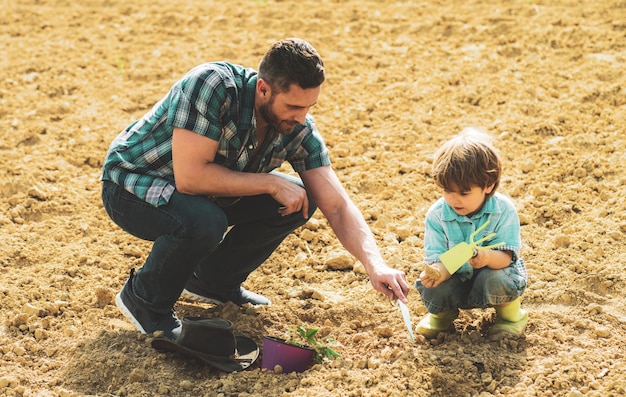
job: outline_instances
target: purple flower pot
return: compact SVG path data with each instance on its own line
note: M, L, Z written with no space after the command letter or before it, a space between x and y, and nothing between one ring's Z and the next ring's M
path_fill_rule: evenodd
M281 367L283 373L298 372L302 372L308 368L311 364L315 351L307 347L294 346L288 343L283 339L270 336L264 336L263 340L262 363L261 367L274 372L276 364Z

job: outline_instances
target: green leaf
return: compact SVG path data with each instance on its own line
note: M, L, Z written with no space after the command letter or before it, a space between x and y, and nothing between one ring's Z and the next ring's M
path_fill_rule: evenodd
M315 337L319 330L319 328L306 328L300 325L291 328L288 332L290 339L289 343L296 345L298 342L294 339L296 335L311 348L315 351L314 360L317 363L323 363L325 359L332 360L340 356L341 355L325 344L318 341ZM324 340L328 343L336 343L332 337L329 337Z
M313 338L313 337L318 331L318 329L316 328L311 328L306 331L306 338Z

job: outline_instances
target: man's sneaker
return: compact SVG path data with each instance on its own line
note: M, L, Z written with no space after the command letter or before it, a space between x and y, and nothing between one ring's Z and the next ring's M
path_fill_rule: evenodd
M143 334L153 333L157 331L163 331L165 337L172 339L176 339L180 334L182 326L178 318L177 319L171 310L169 313L159 313L145 307L144 303L134 294L132 286L132 281L134 274L134 269L132 269L129 278L124 285L121 291L116 295L115 300L117 306L125 317Z
M254 306L259 305L271 305L270 300L263 296L247 290L240 286L233 289L212 289L197 277L194 273L187 282L182 293L182 297L196 302L209 303L220 305L229 301L241 306L248 303Z

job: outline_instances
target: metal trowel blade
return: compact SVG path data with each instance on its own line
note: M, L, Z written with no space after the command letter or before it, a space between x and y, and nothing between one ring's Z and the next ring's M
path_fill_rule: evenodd
M403 319L408 330L410 342L414 342L414 338L413 333L409 310L405 304L399 300L397 302L398 307L399 307L402 314Z

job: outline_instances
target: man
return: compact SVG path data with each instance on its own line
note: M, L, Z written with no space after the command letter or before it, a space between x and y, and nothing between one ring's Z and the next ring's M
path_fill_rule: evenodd
M370 230L331 168L327 149L308 111L317 101L325 75L323 63L317 51L308 42L298 39L287 39L275 43L262 58L258 71L224 62L203 64L191 70L144 117L130 125L111 143L103 169L103 204L112 220L131 235L155 242L141 270L133 272L116 298L116 303L124 315L144 334L162 330L168 338L176 338L181 326L172 309L180 295L203 302L270 305L269 299L242 288L241 283L271 255L286 236L305 223L319 206L342 244L364 265L373 287L391 299L405 301L409 288L403 272L388 267L382 258ZM287 160L301 179L273 171Z

